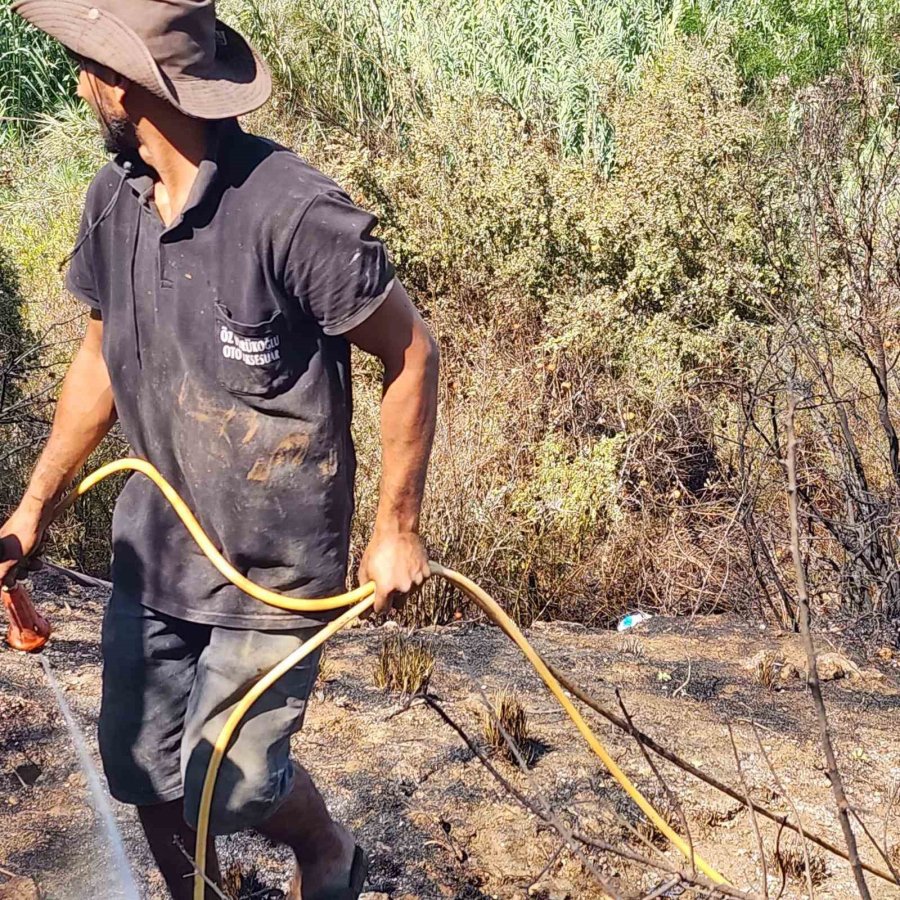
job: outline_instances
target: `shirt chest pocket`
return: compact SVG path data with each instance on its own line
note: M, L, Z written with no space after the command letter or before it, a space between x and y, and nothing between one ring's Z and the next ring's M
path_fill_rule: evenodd
M286 321L281 311L258 323L246 323L235 321L227 307L216 303L216 332L218 375L221 384L233 394L268 397L276 395L291 387L297 376L296 367L292 365L287 343L288 333Z

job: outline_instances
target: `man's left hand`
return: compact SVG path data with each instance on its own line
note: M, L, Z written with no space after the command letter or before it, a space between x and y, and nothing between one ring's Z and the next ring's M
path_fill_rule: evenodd
M421 539L416 532L402 532L380 533L376 529L362 558L359 569L359 584L364 584L369 581L374 581L376 586L374 610L378 613L384 614L395 608L400 609L409 595L417 590L430 575L428 557Z

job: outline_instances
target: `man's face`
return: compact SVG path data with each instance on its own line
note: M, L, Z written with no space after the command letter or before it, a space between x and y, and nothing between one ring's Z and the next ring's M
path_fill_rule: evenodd
M129 119L123 104L125 93L122 79L110 70L89 60L77 58L76 62L79 70L77 95L89 105L98 120L106 149L112 154L137 149L138 145L137 135L133 124Z

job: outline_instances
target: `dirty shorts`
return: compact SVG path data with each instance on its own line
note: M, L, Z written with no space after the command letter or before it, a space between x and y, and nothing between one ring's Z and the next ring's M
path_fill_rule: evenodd
M188 622L148 608L114 591L104 618L102 639L103 661L103 689L99 728L100 751L111 794L119 801L141 806L185 798L185 820L195 828L201 790L212 747L230 712L254 682L318 630L315 626L289 631L262 631L221 627ZM290 791L294 779L289 747L291 735L300 728L317 673L319 649L286 674L252 706L231 743L217 778L210 824L211 834L227 834L257 825L274 812Z

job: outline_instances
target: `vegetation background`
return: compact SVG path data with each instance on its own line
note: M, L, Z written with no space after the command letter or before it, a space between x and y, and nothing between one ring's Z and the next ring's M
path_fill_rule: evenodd
M674 613L736 609L790 626L795 623L783 461L786 410L796 404L803 547L816 611L851 627L896 638L900 603L900 446L894 424L900 330L900 7L892 0L338 0L234 0L219 9L263 50L279 83L275 100L245 124L292 146L377 213L400 275L439 337L443 355L442 402L424 526L433 556L469 573L525 620L553 616L602 625L633 609ZM83 327L84 311L64 293L58 263L72 243L86 186L103 159L89 115L72 101L74 75L59 48L3 10L0 26L0 514L13 507L47 431L60 378ZM113 485L86 498L52 536L54 556L99 574L106 570ZM360 463L355 553L362 548L374 509L378 465L376 368L359 359L356 427ZM445 621L459 600L433 584L407 613L414 622ZM97 452L89 467L125 451L116 434Z

